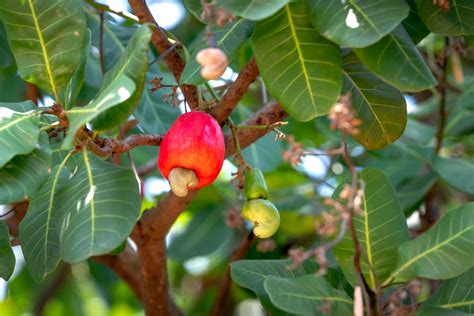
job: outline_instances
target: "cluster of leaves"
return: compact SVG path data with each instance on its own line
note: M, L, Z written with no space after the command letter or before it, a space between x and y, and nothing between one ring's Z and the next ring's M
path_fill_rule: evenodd
M255 30L251 38L253 50L266 88L295 120L304 121L326 114L342 93L351 93L356 117L363 123L355 140L369 150L382 149L402 136L401 141L380 152L367 152L358 158L358 164L368 167L358 174L365 184L363 199L364 216L354 218L358 238L363 250L362 264L363 274L371 291L381 287L388 297L394 285L418 278L447 280L442 287L418 309L420 314L470 313L472 309L472 290L459 282L473 276L473 263L467 250L473 247L474 229L472 215L474 208L472 203L450 210L437 224L411 241L405 218L417 209L437 180L441 178L454 188L472 197L473 162L468 159L440 157L434 154L435 131L425 119L432 116L439 97L433 97L420 106L425 111L419 110L408 116L403 92L412 94L433 88L437 83L431 69L436 67L434 63L429 66L416 44L429 35L422 47L428 55L442 55L442 36L464 36L468 41L473 31L468 21L472 4L455 2L447 13L430 1L334 1L329 4L324 1L275 1L271 3L216 1L220 6L247 20L256 20ZM326 277L316 276L317 264L309 262L294 271L288 271L289 260L242 260L232 264L232 278L238 284L255 292L266 310L274 314L311 314L325 309L337 314L350 314L352 309L352 285L356 284L353 264L354 248L348 232L342 242L335 247L333 266ZM301 196L303 181L298 185L292 182L273 193L282 203L276 205L282 210L282 228L276 239L283 248L288 239L307 234L300 222L316 209L312 195ZM453 126L472 111L472 102L466 99L471 93L471 77L466 75L466 83L460 86L461 96L449 92L450 116L443 136L449 139L448 151L461 142L468 152L473 145L468 136L473 130L472 123L458 125L459 130L454 131ZM307 145L329 147L339 141L324 128L325 120L317 119L318 130L323 135L319 141L314 139L314 125L301 125L287 129ZM201 17L200 5L191 0L184 2L197 18ZM328 173L324 179L341 183L343 178ZM275 177L284 177L285 170L274 171ZM340 183L333 196L337 198L342 187ZM442 302L434 298L446 294ZM281 248L272 253L276 259ZM298 222L299 229L290 228Z
M472 284L474 269L470 253L474 243L474 203L461 204L474 194L474 164L470 158L453 158L460 150L469 157L473 155L473 96L472 55L466 55L464 84L451 83L452 91L442 82L449 114L442 136L436 134L432 125L438 103L437 83L431 69L437 69L433 57L443 55L444 35L454 39L462 38L472 48L474 4L467 0L452 1L448 11L428 0L324 1L316 0L240 1L217 0L214 7L225 9L237 16L236 21L211 29L217 46L231 58L231 66L237 71L254 55L264 83L257 83L232 114L235 121L242 121L261 103L257 93L262 86L290 114L290 124L283 130L308 147L330 148L340 143L340 136L329 128L325 116L341 94L350 93L356 116L361 122L360 131L349 144L349 148L366 148L355 159L361 170L358 176L364 181L363 204L364 215L353 219L363 254L361 261L363 275L372 291L382 287L386 298L392 293L396 285L417 278L447 281L417 309L421 315L469 314L474 310ZM112 252L126 240L140 215L141 200L138 183L131 167L117 165L89 151L88 143L95 137L116 137L119 127L133 115L139 123L138 133L165 133L180 111L165 102L169 87L152 92L146 85L159 76L169 85L177 84L169 73L156 63L150 65L156 54L150 47L151 27L116 23L106 15L102 22L95 9L76 0L3 0L0 4L0 104L0 205L29 200L28 210L20 225L19 238L28 270L35 280L41 281L56 269L61 262L79 263L93 256ZM332 197L336 199L347 178L347 169L337 173L338 157L331 158L332 167L320 178L282 164L280 146L269 134L242 152L249 164L265 171L272 200L281 211L281 228L275 238L275 248L264 254L252 246L246 259L231 264L233 282L254 292L271 315L310 314L328 309L336 315L351 314L355 281L352 242L348 234L335 248L327 276L317 276L318 265L309 260L292 272L288 270L289 260L281 259L292 245L313 246L320 242L315 233L313 223L323 209L321 194L326 183L337 186ZM183 270L197 257L207 257L210 270L221 271L243 232L223 225L228 207L239 207L237 194L231 186L218 180L218 184L202 190L183 215L192 217L182 232L171 235L168 251L172 286L177 294L178 304L191 314L205 314L214 297L213 291L193 291L180 285L195 277ZM418 209L435 183L451 194L445 203L450 208L436 224L411 241L405 218ZM183 54L189 56L179 84L205 85L194 56L206 45L206 29L196 35L189 25L197 22L188 19L177 32L188 32L186 36L193 39ZM17 70L22 79L38 87L65 110L54 117L51 111L24 100L24 83L16 75ZM0 220L0 278L9 279L15 265L7 226ZM428 89L428 98L408 116L403 92L421 96ZM156 156L156 150L137 149L132 152L135 164L140 165ZM198 20L203 18L201 0L184 0L186 7ZM443 157L436 154L433 146L444 137ZM238 290L241 298L250 296L248 291ZM212 272L200 278L213 278Z

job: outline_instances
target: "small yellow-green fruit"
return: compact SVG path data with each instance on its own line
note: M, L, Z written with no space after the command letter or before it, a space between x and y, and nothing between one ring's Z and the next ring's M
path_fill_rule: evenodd
M253 231L255 235L259 238L268 238L275 234L279 227L280 223L280 216L278 211L274 204L267 200L261 199L255 199L245 202L242 211L242 216L246 219L252 222L253 226L254 226Z
M256 168L252 168L249 172L245 173L245 184L244 193L247 200L257 199L261 198L266 200L268 197L268 189L263 175L260 169Z

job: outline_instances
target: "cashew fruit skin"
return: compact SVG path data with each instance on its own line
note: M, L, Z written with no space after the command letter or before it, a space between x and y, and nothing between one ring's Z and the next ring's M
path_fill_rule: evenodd
M249 172L245 173L244 178L245 176L245 181L244 194L247 200L257 199L261 198L264 199L268 199L268 189L263 175L260 169L256 168L252 168Z
M180 116L172 125L164 137L160 147L158 158L158 166L163 176L167 179L170 172L173 168L178 167L193 170L196 174L199 180L198 184L190 189L197 189L212 183L218 175L222 167L225 156L225 148L224 139L221 127L215 119L207 113L195 111L191 111Z
M254 199L245 202L242 211L242 216L246 219L252 222L253 226L254 226L253 231L255 235L259 238L268 238L274 235L278 229L280 224L280 217L279 213L277 209L273 203L267 200L261 199Z

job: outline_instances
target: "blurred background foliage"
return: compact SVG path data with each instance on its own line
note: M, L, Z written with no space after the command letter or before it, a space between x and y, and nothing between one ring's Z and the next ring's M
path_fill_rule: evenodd
M168 262L170 282L174 298L182 310L189 315L206 315L213 303L221 277L227 266L229 256L243 235L225 223L230 209L240 210L242 199L231 178L236 169L233 161L227 161L221 174L214 184L203 189L177 221L168 237ZM282 152L290 148L287 142L274 140L274 134L270 133L245 150L243 154L251 166L263 169L270 192L270 198L281 212L281 227L270 243L254 242L247 256L252 259L280 259L285 257L289 249L295 245L309 247L318 243L313 225L323 208L323 198L329 197L348 171L338 157L318 156L305 156L296 167L282 161ZM348 144L358 167L377 167L386 173L398 194L411 229L420 225L419 216L425 196L435 182L439 182L439 195L435 197L440 202L442 212L464 203L473 197L462 192L466 185L462 176L467 170L460 164L451 164L447 173L440 170L433 162L438 98L434 90L406 96L409 114L408 124L402 139L380 151L367 151L353 139ZM0 281L0 315L5 316L28 315L44 305L44 315L144 315L142 306L127 285L105 267L90 260L86 263L62 267L39 285L33 280L23 266L19 247L14 247L18 263L14 275L8 283ZM473 72L474 52L474 37L466 37L467 55L463 58L464 83L453 81L454 89L448 89L447 102L449 115L442 156L474 158L474 76ZM202 40L197 36L205 26L186 10L181 1L147 1L159 24L173 34L190 50ZM155 93L146 92L134 116L141 122L131 133L164 133L181 110L163 101L163 95L171 92L165 88ZM326 117L304 123L296 123L288 118L289 124L281 129L286 134L292 136L307 149L329 149L340 145L340 135L330 129ZM28 97L27 84L19 78L14 60L9 50L2 24L0 22L0 103L21 101ZM93 49L87 63L85 83L78 98L78 104L86 104L99 88L101 75L98 57L99 15L95 9L85 5L85 11L93 37ZM110 68L123 50L134 29L127 21L106 13L104 32L105 67ZM239 122L247 118L269 98L260 81L253 85L232 115L234 121ZM144 193L143 210L153 206L169 188L157 169L148 174L144 181ZM252 55L252 46L246 42L231 59L231 64L223 79L210 83L217 89L231 82ZM260 308L254 294L249 290L233 286L234 301L238 304L235 315L258 315ZM440 52L445 40L439 35L430 34L418 45L429 61ZM138 169L156 160L158 148L140 147L130 152ZM151 87L151 81L155 76L164 77L164 82L172 84L174 80L164 65L156 64L147 73L147 92ZM125 0L112 0L104 2L119 10L130 10ZM51 105L52 98L40 92L43 105ZM340 272L336 269L326 277L340 276ZM122 164L130 164L127 155L122 155ZM54 295L47 302L43 297L53 291Z

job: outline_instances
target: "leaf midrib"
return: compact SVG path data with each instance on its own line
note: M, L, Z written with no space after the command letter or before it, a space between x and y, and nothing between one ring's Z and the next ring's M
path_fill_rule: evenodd
M316 301L338 301L346 303L350 305L354 304L353 303L352 301L342 298L338 297L324 296L319 296L305 295L293 293L288 293L286 292L282 294L275 294L278 295L285 296L308 299Z
M229 30L218 42L217 44L218 46L222 44L225 40L233 31L238 25L244 21L244 19L241 19L237 21Z
M49 60L49 57L46 48L45 42L39 24L34 6L32 0L28 0L29 6L32 14L31 15L33 20L40 44L43 55L43 58L45 62L46 71L47 71L52 91L55 98L58 103L61 103L57 89L55 84L53 75L51 67Z
M10 127L14 125L17 125L24 120L31 118L34 114L27 115L19 114L17 114L21 116L20 117L2 126L0 126L0 132L2 132Z
M90 250L90 254L94 253L93 252L93 248L95 236L95 201L94 199L95 191L92 194L92 195L90 203L91 221L91 235ZM94 190L94 186L93 177L88 155L86 150L83 151L84 164L86 168L86 171L88 179L89 187L90 187L88 195L91 191L90 190Z
M374 289L376 285L375 280L373 268L374 270L375 268L373 264L372 251L370 237L369 221L369 217L367 205L367 200L365 195L364 193L363 198L364 208L366 212L364 220L365 236L367 259L369 266L369 271L371 286Z
M52 210L54 206L54 196L61 172L64 167L66 163L73 153L73 151L70 151L66 156L64 160L61 163L54 177L49 198L49 202L47 212L47 218L45 230L46 234L44 241L44 257L46 262L45 263L45 270L47 270L48 253L47 248L48 250L48 238L49 228L51 220L51 216ZM54 267L49 271L45 271L45 275L51 271L52 271L56 268Z
M449 308L456 307L465 306L469 305L474 304L474 300L469 300L471 301L465 301L453 303L450 303L439 305L440 307Z
M399 274L410 266L415 262L438 249L444 246L465 233L474 227L474 225L470 225L472 226L469 226L465 229L452 236L444 241L425 251L414 257L398 268L392 273L391 277L393 278Z
M295 43L295 47L297 51L299 59L303 72L303 76L305 80L307 90L311 100L311 104L315 111L316 112L318 111L315 107L315 102L312 91L310 82L309 81L309 77L304 60L303 54L300 45L294 24L292 19L292 15L289 4L288 4L286 5L285 6L285 10L288 18L289 26L293 38Z
M342 67L342 71L345 76L350 80L354 87L356 87L360 93L361 96L368 105L375 119L383 132L384 135L388 143L388 144L392 143L389 139L387 134L389 133L384 129L383 125L376 114L374 109L373 109L371 104L365 95L359 87L346 70Z
M456 15L459 20L459 24L461 28L462 33L465 34L465 30L463 24L463 20L462 20L460 15L458 9L457 5L456 0L453 0L453 6L455 10Z
M430 82L429 78L426 78L425 76L415 65L409 57L404 48L401 44L401 39L399 43L397 39L393 32L390 32L389 35L391 38L391 39L400 50L408 62L415 70L419 76L428 82L429 80Z

